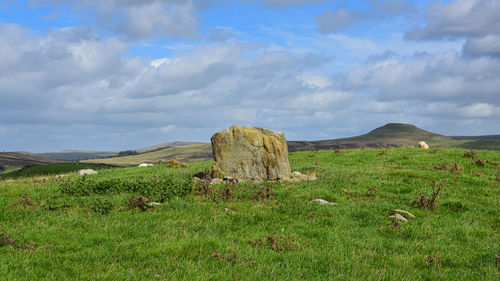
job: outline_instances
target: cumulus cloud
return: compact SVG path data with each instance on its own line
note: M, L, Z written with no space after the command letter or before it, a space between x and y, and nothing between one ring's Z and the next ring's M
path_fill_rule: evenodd
M407 100L429 102L451 100L462 103L469 103L480 102L500 105L500 97L497 93L500 86L500 64L496 61L484 58L464 60L459 52L451 52L439 54L425 54L412 58L400 59L392 58L367 64L349 73L345 86L349 89L355 89L359 91L375 91L380 101Z
M488 35L484 37L480 38L469 38L463 48L463 51L466 55L474 57L481 56L489 56L493 57L500 58L500 35Z
M327 33L339 30L355 24L360 22L367 18L366 14L352 12L345 8L341 8L336 10L327 10L316 18L316 22L321 33Z
M443 3L439 2L428 7L425 26L416 26L405 34L405 38L412 40L424 40L463 37L481 37L492 34L500 34L500 2L496 0L453 0L448 3Z
M34 6L43 6L56 3L66 5L70 4L75 10L82 10L93 16L93 20L99 25L112 31L120 33L124 38L136 40L143 40L161 38L178 38L180 37L191 38L197 35L198 29L198 25L197 12L208 7L213 3L218 2L224 2L227 0L128 0L124 1L116 0L71 0L67 1L55 0L44 1L38 0L33 0Z
M325 2L324 1L326 0L244 0L247 2L262 2L266 4L266 6L273 8L281 8L292 5L315 3Z
M384 14L407 14L415 12L415 8L412 3L410 3L404 0L370 0L371 6L376 10L383 13Z

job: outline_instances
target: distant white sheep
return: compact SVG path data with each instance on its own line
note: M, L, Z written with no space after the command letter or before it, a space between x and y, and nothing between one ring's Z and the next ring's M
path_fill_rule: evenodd
M422 141L419 142L419 147L424 149L428 149L429 147L429 146L426 142Z
M140 164L138 167L144 167L153 166L153 164L145 163Z

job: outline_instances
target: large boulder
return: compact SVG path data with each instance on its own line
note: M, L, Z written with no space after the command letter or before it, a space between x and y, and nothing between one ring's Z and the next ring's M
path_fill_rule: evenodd
M278 180L286 177L290 177L290 168L288 158L288 149L284 133L262 128L232 126L213 135L211 139L213 154L216 162L211 168L212 177L217 178L232 177L243 181L264 180Z

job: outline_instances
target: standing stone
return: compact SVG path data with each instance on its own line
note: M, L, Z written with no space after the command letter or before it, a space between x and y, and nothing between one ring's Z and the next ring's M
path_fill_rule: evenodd
M216 162L212 167L211 171L212 177L217 178L231 177L246 181L261 180L277 180L284 177L290 177L290 168L288 158L288 149L284 133L262 128L232 126L213 135L211 139L213 154Z

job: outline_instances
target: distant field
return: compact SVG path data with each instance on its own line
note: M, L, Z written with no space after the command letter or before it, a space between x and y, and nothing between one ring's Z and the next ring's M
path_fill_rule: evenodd
M187 168L170 168L165 164L142 168L105 169L94 175L80 177L73 175L40 183L28 178L0 182L0 271L2 280L405 280L498 280L500 271L500 151L478 151L471 153L463 149L440 149L390 148L334 151L309 151L290 154L290 167L303 173L316 173L319 181L294 183L265 182L258 184L241 184L234 186L194 186L191 181L192 175L210 166L212 161L188 163ZM415 205L416 199L431 198L433 182L443 187L435 202L435 211ZM393 209L402 209L417 215L406 224L388 217ZM144 196L161 204L152 208L140 204L136 196ZM316 197L335 202L334 206L311 203Z
M75 163L63 163L59 164L52 164L31 166L27 166L21 169L14 169L8 170L0 175L0 179L5 179L9 178L12 179L24 177L43 176L61 174L73 172L77 171L81 169L91 169L98 170L111 168L110 166L101 164Z
M136 166L142 163L156 163L159 161L165 162L171 160L176 160L184 162L203 161L212 159L212 155L211 144L193 144L187 145L177 146L137 155L121 157L117 157L102 159L96 159L81 161L83 163L96 163L121 166Z
M118 154L117 152L101 152L71 151L63 151L61 152L54 152L36 153L35 155L51 159L56 159L68 161L76 161L90 159L102 158L114 156Z
M10 152L0 152L0 165L8 169L12 169L21 168L28 165L40 165L60 163L64 163L65 161L50 159L36 156L22 153Z

